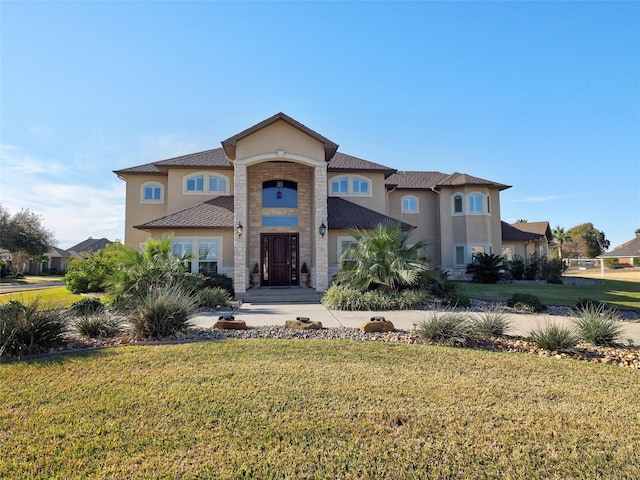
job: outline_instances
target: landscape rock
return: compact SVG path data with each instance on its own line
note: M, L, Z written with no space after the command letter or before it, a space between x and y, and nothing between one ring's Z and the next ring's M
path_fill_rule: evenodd
M235 330L243 330L247 328L245 321L241 320L230 320L218 319L214 325L214 329Z
M297 319L295 320L286 320L284 327L297 330L319 330L323 328L321 321L302 321Z
M394 326L392 322L384 320L372 320L364 322L360 327L360 330L365 333L384 332L389 332L394 330Z

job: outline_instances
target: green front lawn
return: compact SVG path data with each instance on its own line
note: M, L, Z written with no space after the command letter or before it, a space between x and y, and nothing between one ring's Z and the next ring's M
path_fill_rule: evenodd
M589 298L593 300L605 302L619 309L640 309L640 282L634 281L625 281L604 279L602 285L559 285L543 283L535 284L521 284L515 283L499 284L459 283L459 288L462 293L472 298L490 301L507 301L514 293L524 293L536 295L547 305L572 305L582 298Z
M72 293L63 286L58 287L50 287L39 289L35 289L23 290L19 292L0 294L0 304L8 303L11 300L19 301L24 304L31 303L34 299L38 298L41 305L47 306L54 305L58 305L63 307L67 307L87 296Z
M510 478L515 479L640 478L640 393L637 370L552 358L426 346L340 341L280 340L232 340L171 346L117 348L0 366L0 438L3 452L0 456L0 478L186 478L379 479Z

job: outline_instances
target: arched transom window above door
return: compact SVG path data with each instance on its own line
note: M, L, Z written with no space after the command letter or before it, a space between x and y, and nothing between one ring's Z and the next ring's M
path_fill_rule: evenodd
M298 208L298 184L295 182L287 180L271 180L263 182L262 193L262 208Z

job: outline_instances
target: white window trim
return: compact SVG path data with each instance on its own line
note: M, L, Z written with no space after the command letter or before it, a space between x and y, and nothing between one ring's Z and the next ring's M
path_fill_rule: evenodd
M402 197L401 198L401 213L419 214L419 198L414 195L406 195ZM405 199L412 199L414 200L416 205L416 209L414 210L405 210L405 208L404 203Z
M140 193L140 202L146 204L164 204L164 191L165 189L163 184L159 182L155 181L148 181L141 184ZM149 200L145 199L145 191L147 187L160 187L160 200Z
M516 254L515 251L515 245L502 245L502 248L501 255L504 259L504 252L506 249L510 249L511 251L511 258L510 260L506 259L504 260L511 261L512 261Z
M372 197L373 183L371 179L367 177L359 175L338 175L330 178L328 188L329 196L344 197ZM367 183L369 188L367 193L353 192L353 180L359 180ZM347 182L347 192L334 192L332 188L332 183L341 180L346 178Z
M207 242L218 241L218 250L217 269L220 273L222 268L224 268L223 260L224 256L224 245L222 236L174 236L172 240L174 242L192 242L192 254L194 257L191 261L191 273L199 273L199 260L200 242Z
M205 195L209 194L228 195L230 190L230 180L228 176L218 173L214 173L201 171L199 172L195 172L184 176L182 180L182 185L183 195ZM210 177L217 177L225 180L225 191L213 191L209 189ZM187 184L189 180L201 176L203 177L203 191L191 191L187 190Z

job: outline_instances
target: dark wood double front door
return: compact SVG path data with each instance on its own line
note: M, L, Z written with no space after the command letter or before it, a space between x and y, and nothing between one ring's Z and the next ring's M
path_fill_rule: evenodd
M277 234L261 234L261 270L262 274L261 285L266 286L286 286L299 285L299 236L297 233L283 234L279 233Z

